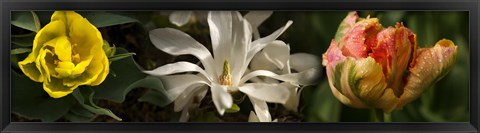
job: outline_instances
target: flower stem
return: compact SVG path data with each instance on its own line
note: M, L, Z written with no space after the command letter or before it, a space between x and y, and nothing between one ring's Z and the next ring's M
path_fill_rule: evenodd
M376 122L385 122L383 110L379 109L374 109L375 115L376 116L375 119L376 117Z

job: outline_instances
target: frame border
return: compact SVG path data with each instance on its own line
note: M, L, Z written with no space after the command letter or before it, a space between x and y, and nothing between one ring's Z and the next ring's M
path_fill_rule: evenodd
M177 132L243 132L247 131L262 132L356 132L360 131L365 132L478 132L479 125L479 107L478 64L479 60L478 55L479 50L478 43L479 37L478 33L480 25L479 21L480 15L479 11L480 3L475 0L422 0L418 1L412 0L393 0L389 1L369 0L364 1L344 0L329 2L325 0L238 0L231 1L223 0L205 0L201 1L189 0L166 0L162 1L140 0L131 1L127 0L106 0L102 1L88 0L73 0L69 1L55 0L0 0L0 13L3 17L0 23L0 29L3 33L0 37L2 43L0 58L2 62L0 69L0 84L2 88L0 92L1 113L0 132L70 132L74 131L81 132L135 132L139 131L148 132L160 131ZM11 113L10 106L10 18L11 10L137 10L254 10L291 10L295 11L310 10L330 11L359 10L417 10L421 11L442 10L456 10L469 11L469 21L470 33L469 37L470 63L470 122L430 123L372 123L368 122L358 123L277 123L163 123L156 122L152 123L64 123L52 123L44 122L40 123L10 122Z

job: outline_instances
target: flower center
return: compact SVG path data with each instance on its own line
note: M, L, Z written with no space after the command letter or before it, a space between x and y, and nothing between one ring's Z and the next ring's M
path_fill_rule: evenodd
M223 69L223 71L221 75L219 77L219 83L222 85L231 86L232 84L230 70L229 63L226 59L224 62Z

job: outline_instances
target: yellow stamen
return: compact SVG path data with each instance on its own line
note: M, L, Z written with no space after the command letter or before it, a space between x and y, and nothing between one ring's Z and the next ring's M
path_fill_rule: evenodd
M223 72L222 75L219 76L219 82L221 85L225 85L230 86L232 85L231 78L230 70L229 65L229 63L226 59L224 62Z

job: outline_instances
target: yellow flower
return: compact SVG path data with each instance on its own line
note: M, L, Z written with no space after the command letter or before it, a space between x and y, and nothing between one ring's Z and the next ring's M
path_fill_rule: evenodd
M69 94L79 86L84 85L89 85L93 86L101 84L109 73L109 62L107 57L102 48L103 42L101 34L96 27L80 15L72 11L55 11L51 17L51 22L41 29L36 35L33 43L33 47L32 51L25 60L19 62L20 69L32 80L38 82L43 82L43 88L52 98L60 98Z
M323 54L323 64L326 68L329 84L335 97L345 104L352 107L359 108L378 108L383 110L388 113L395 109L400 109L406 104L411 102L421 95L423 91L444 77L451 69L455 64L457 53L457 48L452 41L445 39L438 41L434 47L430 48L418 48L416 41L416 35L402 24L398 23L393 27L383 28L379 23L377 18L358 18L356 12L349 13L340 26L326 53Z

